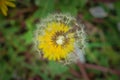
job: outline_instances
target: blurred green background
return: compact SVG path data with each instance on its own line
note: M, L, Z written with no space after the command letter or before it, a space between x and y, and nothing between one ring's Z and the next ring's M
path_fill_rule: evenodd
M90 80L120 80L120 26L120 1L114 0L16 0L15 5L16 3L16 8L9 8L8 16L4 17L1 13L0 16L0 80L85 80L84 76L81 74L81 70L80 66L74 63L66 66L63 65L52 61L46 61L42 59L40 59L38 54L33 50L33 37L34 31L36 28L36 23L40 21L41 18L43 18L49 14L56 13L69 13L77 19L82 20L86 27L85 28L87 35L87 39L88 45L86 49L85 60L87 61L83 64L88 64L93 65L97 68L96 66L101 66L101 68L95 69L94 69L88 66L85 70L89 79ZM95 7L99 7L102 9L97 8L98 13L96 12ZM104 68L108 70L108 72L104 72ZM115 69L115 71L109 71L109 69ZM90 9L94 10L92 11L92 13Z

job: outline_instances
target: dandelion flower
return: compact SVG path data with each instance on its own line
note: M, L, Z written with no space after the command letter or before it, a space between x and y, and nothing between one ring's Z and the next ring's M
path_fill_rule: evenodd
M14 0L0 0L0 7L1 11L3 14L3 15L7 16L7 12L8 10L7 6L11 7L15 7L15 4L10 1L16 1Z
M75 62L79 59L80 61L79 57L80 59L82 54L83 55L83 51L85 46L85 34L83 28L84 28L82 24L81 23L81 22L78 23L75 18L74 18L67 14L53 14L55 15L50 15L46 18L40 21L42 22L37 25L37 28L35 32L35 46L41 55L45 58L49 60L52 60L62 62ZM83 58L84 56L82 56L82 60Z

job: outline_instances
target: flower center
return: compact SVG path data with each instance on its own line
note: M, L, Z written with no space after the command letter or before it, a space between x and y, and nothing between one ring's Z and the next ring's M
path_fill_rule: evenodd
M65 41L65 37L61 35L57 37L56 42L58 45L63 45L64 41Z

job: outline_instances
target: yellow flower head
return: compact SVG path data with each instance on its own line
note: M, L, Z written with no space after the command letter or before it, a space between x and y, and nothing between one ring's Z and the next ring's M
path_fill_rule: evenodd
M1 11L3 14L3 15L7 16L7 12L8 10L7 6L11 7L15 7L15 3L14 5L11 1L16 1L14 0L0 0L0 7Z
M41 42L38 46L40 50L41 48L44 54L44 58L48 58L50 60L57 60L64 59L70 52L74 50L74 45L73 47L74 43L74 38L73 33L68 33L67 35L67 33L70 29L71 28L62 23L54 22L52 23L50 23L46 26L49 26L44 30L44 34L43 35L39 35L38 41L39 40Z
M69 15L57 14L56 14L48 16L46 19L41 20L41 22L42 23L38 24L37 30L35 32L35 44L37 49L40 53L41 55L42 53L43 57L49 60L51 60L63 62L69 61L69 62L73 61L72 62L77 60L79 59L81 55L80 51L82 51L84 47L85 39L84 35L83 26L77 23L76 19L72 17ZM77 51L80 49L80 50L78 53Z

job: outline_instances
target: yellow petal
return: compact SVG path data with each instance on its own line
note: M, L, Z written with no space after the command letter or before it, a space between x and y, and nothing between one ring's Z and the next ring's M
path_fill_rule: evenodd
M14 3L7 1L5 1L5 4L11 7L16 7Z
M8 10L7 5L6 7L3 3L0 8L1 8L2 13L6 16L7 16L7 12Z
M5 11L2 7L1 10L3 14L3 15L7 16L7 11Z
M1 5L5 11L8 11L8 9L6 5L4 4Z

